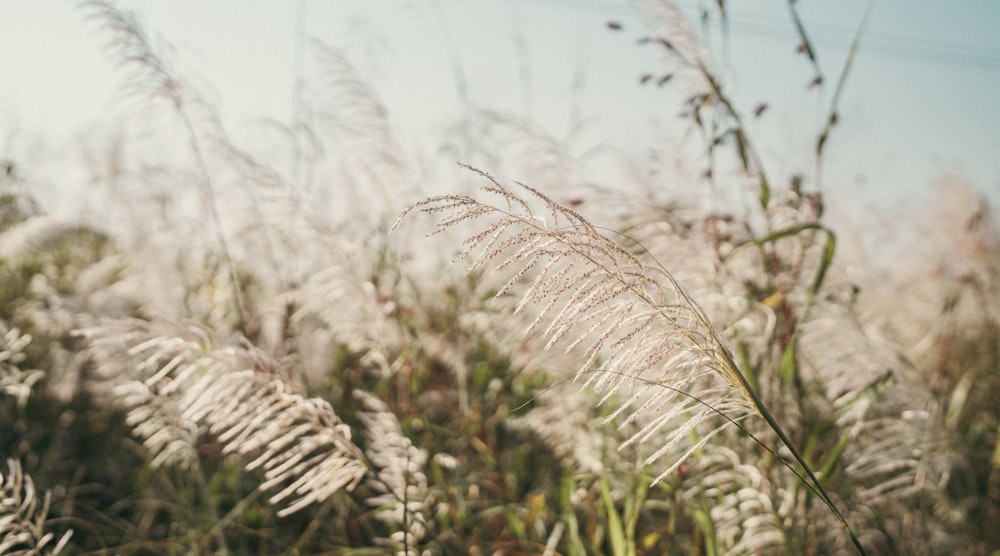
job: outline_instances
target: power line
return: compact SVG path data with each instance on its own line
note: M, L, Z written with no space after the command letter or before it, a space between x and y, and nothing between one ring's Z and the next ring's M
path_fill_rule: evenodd
M976 66L986 69L1000 69L1000 50L958 42L938 39L930 39L895 33L875 31L868 31L862 39L862 50L889 54L911 58ZM778 19L770 16L743 13L730 20L730 25L735 29L754 34L794 38L798 38L791 27L775 23ZM820 23L810 25L810 37L818 42L847 46L851 43L855 30L847 27Z
M869 29L862 39L862 50L934 62L966 65L988 70L1000 70L1000 49L960 42ZM731 12L729 23L733 30L758 35L767 35L797 40L798 36L787 19L763 14L748 12ZM610 0L530 0L534 4L546 4L606 13L611 17L618 14L639 12L628 2L617 2ZM813 22L806 22L810 38L822 43L846 46L852 42L856 29L851 27ZM687 14L696 13L700 5L690 2L678 2Z

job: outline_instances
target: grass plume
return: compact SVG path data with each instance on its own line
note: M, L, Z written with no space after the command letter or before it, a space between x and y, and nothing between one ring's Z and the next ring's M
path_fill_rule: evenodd
M0 472L0 554L42 554L43 549L50 554L58 554L63 550L72 535L72 531L68 531L56 540L55 535L46 531L46 523L52 493L46 491L40 497L30 476L24 473L19 462L15 460L7 459L7 474Z
M621 419L621 426L637 425L621 447L654 441L660 443L643 464L650 464L671 452L680 442L691 442L655 480L662 480L721 430L753 413L764 419L802 468L808 484L835 514L861 555L866 553L857 536L804 459L738 367L731 352L703 311L666 268L656 262L648 263L604 235L576 211L556 203L534 188L518 183L528 198L520 197L483 170L465 166L490 182L481 189L498 201L493 204L464 195L442 195L420 201L404 209L392 227L413 210L434 214L440 218L434 233L446 232L472 220L487 219L486 226L463 241L464 249L456 259L471 258L470 272L488 265L510 276L495 295L504 296L526 281L527 285L514 312L536 303L541 307L524 334L540 331L546 350L562 342L568 351L581 346L584 361L575 373L586 385L603 394L602 404L617 396L623 399L607 420ZM531 202L540 202L545 212L534 211Z
M351 433L326 400L302 396L282 373L280 365L252 346L237 348L212 348L208 335L193 328L186 334L156 334L147 323L136 321L114 322L80 332L91 340L92 350L112 386L112 394L128 412L126 420L151 454L151 466L173 465L185 468L198 467L199 452L210 439L218 441L222 454L238 454L248 471L262 470L264 477L259 489L275 491L268 502L281 506L278 516L288 516L311 504L323 501L342 489L352 490L366 472L365 457L351 441Z

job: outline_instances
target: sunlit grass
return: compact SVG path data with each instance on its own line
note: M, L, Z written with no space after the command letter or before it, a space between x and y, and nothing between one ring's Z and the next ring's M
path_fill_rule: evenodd
M994 402L1000 359L1000 228L990 207L953 189L937 208L916 242L890 265L868 262L841 238L863 232L835 229L825 218L820 173L833 123L816 136L817 175L776 184L760 159L748 122L762 113L742 113L693 26L671 9L650 12L652 33L636 48L662 48L667 60L662 87L690 88L682 120L707 153L697 184L671 184L648 177L601 187L584 186L586 167L525 122L495 114L469 114L518 131L519 141L544 149L512 163L540 174L516 176L527 188L508 188L485 161L507 168L501 156L467 149L477 167L434 172L409 166L388 132L390 116L343 54L317 46L330 104L299 112L325 116L287 126L298 159L257 157L229 140L210 105L145 34L137 18L108 2L87 2L82 9L124 66L132 103L155 108L156 124L143 129L142 141L162 141L162 152L115 150L116 163L94 180L111 192L114 221L83 224L50 218L34 200L31 173L7 169L0 183L0 550L77 553L388 554L929 554L1000 551L996 522L1000 517L1000 411ZM707 208L684 190L705 185L751 202ZM397 211L411 201L444 224L433 241L421 237L431 226L416 209L389 235ZM420 203L428 175L445 194ZM835 99L823 121L833 122L839 110ZM470 194L486 184L488 201ZM834 84L843 88L851 61ZM800 25L802 44L815 48Z

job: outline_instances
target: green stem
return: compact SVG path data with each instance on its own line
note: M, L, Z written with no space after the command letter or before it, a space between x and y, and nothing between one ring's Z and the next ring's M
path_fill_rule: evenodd
M789 450L796 461L806 474L821 499L834 514L850 537L852 542L862 556L869 556L845 517L837 507L824 488L821 482L804 459L778 423L776 419L750 384L741 371L736 373L758 412L768 425L775 433L784 446ZM727 361L734 369L738 369L730 354L725 351Z

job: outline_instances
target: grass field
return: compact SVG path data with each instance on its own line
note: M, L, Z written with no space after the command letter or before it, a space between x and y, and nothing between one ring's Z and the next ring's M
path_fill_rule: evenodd
M671 151L621 162L629 179L599 184L582 161L530 123L496 112L469 110L446 152L462 156L440 164L440 152L415 162L393 139L391 106L383 106L345 56L319 44L313 52L326 71L318 102L296 110L303 118L253 146L234 143L207 98L178 72L132 14L106 1L82 3L80 11L106 37L141 115L120 138L86 145L76 182L88 185L86 212L55 217L34 193L45 188L36 169L6 158L0 168L0 554L680 554L999 554L1000 510L1000 232L995 211L960 178L942 178L937 198L883 230L830 220L820 182L829 137L837 133L842 74L815 140L816 175L772 182L742 113L693 28L676 11L655 13L682 41L652 37L644 47L662 48L676 87L691 92L678 110L704 157L677 161ZM686 178L663 171L673 164L700 168Z

